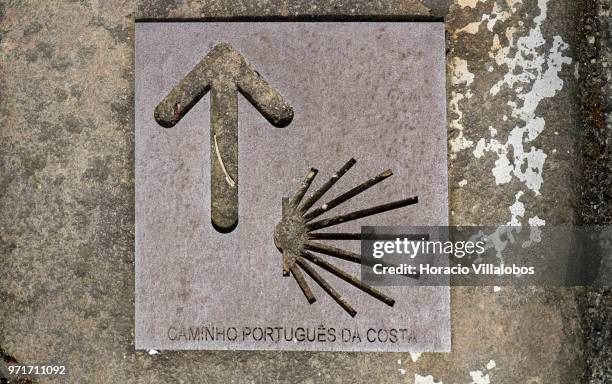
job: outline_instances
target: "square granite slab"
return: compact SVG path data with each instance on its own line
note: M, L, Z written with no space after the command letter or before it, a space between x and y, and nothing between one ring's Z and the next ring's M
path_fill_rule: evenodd
M309 305L293 278L282 276L282 258L273 241L274 227L281 218L282 198L293 194L311 166L320 171L311 189L317 188L352 157L358 161L320 201L325 202L390 167L395 175L334 209L329 217L418 194L419 204L336 226L333 231L359 232L361 225L431 226L448 224L447 155L444 23L374 22L336 23L331 22L269 23L234 22L170 23L136 23L135 85L136 139L136 349L287 350L331 351L450 351L450 299L448 287L377 287L397 302L391 308L327 272L318 271L358 312L351 317L309 277L305 276L318 301ZM275 128L243 97L239 95L239 223L231 233L218 233L211 224L210 201L210 94L205 95L173 128L162 128L153 117L156 106L185 75L218 43L229 43L293 106L294 119L286 128ZM357 277L360 273L359 265L327 257L329 261ZM359 253L360 241L342 241L334 244Z

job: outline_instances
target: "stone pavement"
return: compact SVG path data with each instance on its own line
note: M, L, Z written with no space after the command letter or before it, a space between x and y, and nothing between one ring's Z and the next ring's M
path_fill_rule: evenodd
M579 220L581 174L580 131L580 49L588 37L577 28L584 2L569 0L457 0L449 6L443 1L244 1L236 0L200 2L163 0L139 4L117 0L58 1L43 7L39 1L8 0L0 3L0 95L0 214L0 348L20 362L67 362L71 370L68 382L89 383L301 382L448 383L579 383L585 370L581 314L574 289L455 288L452 294L453 351L449 354L212 352L164 352L154 355L134 350L134 242L133 37L134 19L254 17L302 19L310 17L350 19L424 19L447 16L450 219L453 224L539 224L572 223Z

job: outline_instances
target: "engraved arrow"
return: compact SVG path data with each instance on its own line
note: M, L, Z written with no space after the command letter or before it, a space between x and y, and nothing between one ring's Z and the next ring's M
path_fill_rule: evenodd
M162 127L171 128L211 89L210 116L211 188L211 220L216 229L222 232L228 232L234 229L238 221L238 90L273 125L279 127L287 126L293 118L293 109L274 88L269 85L246 61L242 55L230 45L223 43L215 46L171 91L159 104L155 110L155 119Z

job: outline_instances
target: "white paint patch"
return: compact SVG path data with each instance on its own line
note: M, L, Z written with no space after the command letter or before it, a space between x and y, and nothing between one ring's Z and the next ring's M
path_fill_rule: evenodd
M478 370L475 371L471 371L470 374L472 381L470 384L490 384L489 374L484 375L482 371Z
M524 203L520 202L520 199L524 193L520 191L515 194L515 203L509 207L511 214L511 220L506 224L509 226L521 226L521 222L520 218L524 217L525 211Z
M451 99L449 103L450 111L458 117L450 121L450 128L458 132L457 136L450 140L451 159L455 157L455 153L471 147L474 143L464 137L463 112L460 110L459 103L463 100L471 98L474 94L468 89L463 93L455 91L451 92ZM468 61L455 57L450 61L451 75L451 82L455 87L459 86L463 86L467 87L473 83L475 76L468 70Z
M503 144L492 137L488 142L485 138L481 138L478 142L473 152L474 156L479 159L485 155L485 152L494 151L498 156L494 164L492 171L495 181L497 185L505 184L511 181L514 168L507 156L508 152L508 145Z
M480 2L484 2L487 0L457 0L457 4L461 7L464 8L468 7L471 8L475 8L478 3Z
M462 93L453 91L451 94L451 98L449 102L449 109L458 117L450 121L450 128L458 132L457 136L449 141L450 144L451 158L457 157L455 154L473 146L473 141L466 139L464 135L463 114L459 107L459 102L467 97Z
M474 80L474 74L469 72L467 59L466 61L458 57L453 57L451 64L452 69L451 80L452 85L459 85L464 84L468 86L472 84Z
M467 33L474 34L478 33L481 25L485 23L488 30L492 32L498 22L502 23L508 20L517 9L518 4L522 4L522 0L505 0L507 1L495 2L494 3L490 14L483 14L481 20L476 22L472 22L454 32L455 37L456 36L461 33ZM487 0L479 0L484 3ZM460 6L463 1L459 0ZM470 7L475 8L475 2L474 5Z
M537 216L535 216L528 219L528 222L530 230L530 239L522 244L522 248L526 248L530 246L534 243L541 243L541 231L539 227L546 224L545 220L541 219Z
M468 183L469 182L465 179L463 179L457 184L461 187L466 186Z
M511 113L503 116L498 126L489 127L489 137L471 138L465 136L464 115L460 108L460 103L472 96L469 87L475 79L465 73L471 63L459 58L453 59L451 80L454 86L465 88L451 92L450 109L457 117L450 122L450 128L458 133L450 142L451 160L461 151L472 148L472 155L479 160L490 153L495 159L491 169L496 185L506 185L517 179L522 185L521 191L516 192L514 203L509 207L510 213L509 227L501 226L493 233L479 236L487 241L486 248L495 248L498 259L503 260L502 253L508 244L515 243L514 234L521 231L520 226L526 216L525 204L519 200L530 191L536 196L540 195L544 177L543 172L547 156L543 149L537 147L538 139L546 127L546 121L535 113L542 102L557 95L564 85L560 75L564 65L572 65L573 59L565 55L569 47L560 36L544 38L543 25L548 16L548 0L537 0L537 9L533 18L533 27L524 31L524 22L513 17L519 10L522 0L457 0L458 6L474 8L479 2L491 4L491 12L482 16L479 21L471 22L456 31L454 37L462 33L476 34L486 31L495 32L489 54L492 62L487 64L489 73L495 73L495 69L505 71L503 78L493 84L489 92L492 97L504 97ZM540 217L534 216L529 219L531 232L529 244L539 239L537 226L531 223L545 223ZM511 19L513 26L503 24ZM507 127L511 120L514 126ZM506 27L502 32L500 26ZM485 376L478 379L485 380Z
M420 357L422 353L418 352L410 352L410 355L413 362L417 362L417 361Z
M569 47L560 36L544 37L543 24L549 15L548 8L549 0L537 0L537 9L533 19L533 27L523 32L524 23L515 17L524 0L457 0L461 7L473 8L480 2L489 4L490 13L482 15L479 21L471 22L455 31L455 36L461 33L478 34L486 29L494 34L489 56L493 61L488 67L489 73L501 68L506 74L490 88L490 96L500 96L505 89L510 92L503 94L510 109L514 127L509 130L501 125L511 120L504 114L499 126L489 127L489 135L473 141L464 136L463 117L459 104L470 89L452 95L451 110L459 116L450 124L459 134L450 141L451 154L471 148L475 157L479 159L488 154L493 154L495 158L491 172L497 185L505 185L517 179L523 184L522 193L533 192L536 196L540 195L544 177L543 171L548 156L542 148L538 148L536 144L546 125L544 118L535 114L544 99L555 97L564 86L560 73L564 65L572 65L573 59L565 55ZM453 58L452 85L470 86L475 79L465 73L470 63L460 58ZM525 215L525 207L518 197L510 208L511 216L508 225L519 225ZM510 26L503 24L509 20L513 20ZM504 30L500 31L499 26L504 25Z
M497 2L494 3L492 12L488 15L483 15L482 22L486 21L487 29L492 33L495 26L498 22L504 22L508 20L516 10L517 5L523 2L520 0L514 1L507 1L505 5L507 6L506 8L502 6Z
M443 384L442 380L438 382L434 380L433 376L430 375L426 376L422 376L418 374L415 374L414 383L415 384Z
M580 63L576 63L575 65L574 74L575 79L578 80L580 79ZM604 66L605 68L605 65Z
M507 103L513 108L512 116L522 122L511 130L505 143L491 137L489 140L481 139L478 144L473 156L479 158L487 152L494 152L498 157L492 172L498 185L509 183L515 176L529 189L539 196L543 179L543 168L547 156L544 151L530 144L542 133L545 127L545 122L543 118L536 116L536 111L542 100L555 96L563 87L563 81L559 76L563 64L572 64L572 59L562 55L569 47L560 36L553 37L552 46L548 52L542 52L542 48L547 44L542 32L542 25L547 16L548 10L547 6L548 0L538 0L540 14L534 18L534 26L527 35L519 38L514 42L515 29L508 29L505 34L509 41L508 46L502 46L498 34L494 38L490 56L496 60L497 66L506 66L508 70L503 79L494 84L490 91L491 96L496 96L505 88L510 89L522 103L520 107L513 100ZM489 17L489 21L510 17L498 10L496 19ZM513 157L512 162L508 158L510 151ZM513 4L512 13L516 4Z
M520 234L523 228L519 226L515 226L499 225L492 234L485 234L482 230L470 237L469 241L475 242L480 241L486 242L484 246L485 251L491 249L495 249L497 259L503 263L503 252L509 244L513 244L516 242L514 234ZM482 259L478 256L473 259L474 264L482 261Z
M468 24L464 27L455 31L454 34L455 37L461 33L475 34L478 33L481 23L482 25L482 20L477 22L473 22Z
M546 224L545 220L541 219L537 216L534 216L528 220L529 225L532 226L543 226Z
M490 378L488 373L486 374L480 370L469 371L469 374L471 379L470 384L491 384ZM414 384L443 384L443 381L436 381L432 375L424 376L418 375L420 374L415 374L414 380ZM496 364L494 360L490 360L486 365L486 371L489 371L495 368Z

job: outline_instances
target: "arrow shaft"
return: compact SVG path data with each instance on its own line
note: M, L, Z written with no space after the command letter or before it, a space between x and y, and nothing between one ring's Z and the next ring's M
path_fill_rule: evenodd
M213 82L211 89L210 120L211 132L210 144L211 166L211 216L212 222L220 231L230 231L236 226L238 219L238 109L237 90L234 83L220 79Z

